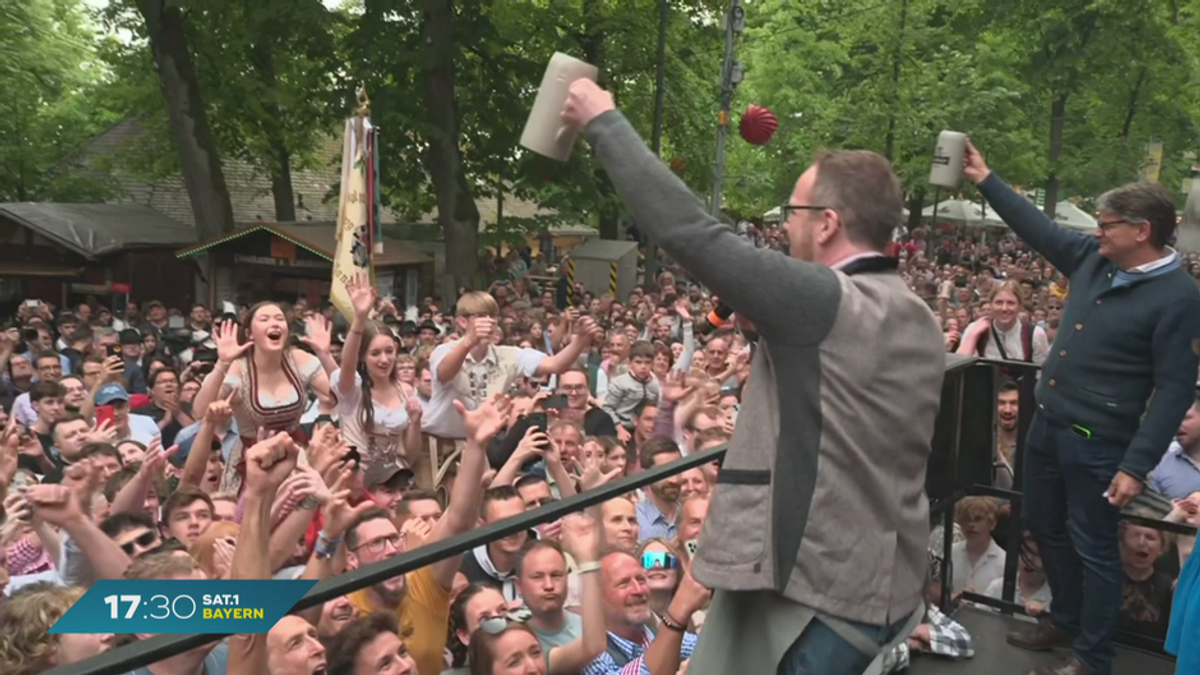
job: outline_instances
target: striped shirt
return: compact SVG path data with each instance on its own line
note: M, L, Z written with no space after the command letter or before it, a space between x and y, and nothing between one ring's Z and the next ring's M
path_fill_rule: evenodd
M650 675L650 670L644 659L646 653L655 636L649 628L644 628L643 638L640 644L632 642L611 632L607 633L608 651L603 652L582 670L579 675ZM690 658L697 642L697 635L689 632L684 634L680 651L680 662ZM622 657L619 661L614 657L614 652Z

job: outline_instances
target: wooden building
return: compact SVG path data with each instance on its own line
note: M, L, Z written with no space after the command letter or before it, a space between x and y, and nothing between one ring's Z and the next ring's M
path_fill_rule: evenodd
M332 262L336 249L334 226L332 222L295 224L257 223L177 251L176 257L193 263L194 268L207 282L211 297L197 299L213 306L222 301L250 303L262 300L293 301L302 297L312 306L327 300L330 293ZM436 284L433 257L407 242L385 240L383 253L375 256L378 288L381 296L394 296L398 306L415 304L421 296L432 295Z

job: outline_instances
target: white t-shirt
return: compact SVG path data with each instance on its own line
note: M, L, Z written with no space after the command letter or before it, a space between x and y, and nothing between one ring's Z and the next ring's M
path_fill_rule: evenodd
M129 416L129 433L124 437L119 438L118 442L130 440L138 442L148 447L151 441L156 438L161 438L161 431L154 419L148 416L130 413Z
M533 377L547 355L540 351L509 346L490 345L484 359L476 360L469 354L456 377L446 384L439 381L437 374L440 363L459 341L439 345L431 355L429 365L433 376L431 398L424 412L422 426L424 432L443 438L462 439L467 435L461 417L454 407L454 400L461 401L467 410L475 409L481 401L508 390L520 376Z

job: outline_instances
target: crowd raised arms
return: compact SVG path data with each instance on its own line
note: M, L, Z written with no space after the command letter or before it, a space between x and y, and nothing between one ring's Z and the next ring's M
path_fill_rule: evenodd
M266 633L234 635L136 671L137 675L654 675L800 672L813 653L825 653L822 675L901 670L918 657L969 659L976 649L967 628L937 608L943 570L954 595L1002 593L1005 550L1021 550L1016 599L1035 620L1009 640L1027 648L1073 647L1055 675L1109 673L1114 628L1156 636L1189 659L1171 619L1172 602L1197 603L1194 537L1170 541L1157 530L1116 522L1139 491L1163 496L1171 523L1200 525L1200 348L1200 255L1173 249L1161 191L1138 183L1101 196L1099 230L1089 236L1065 232L999 179L966 140L963 171L1017 236L984 239L976 230L921 227L898 237L903 196L889 162L865 150L823 153L798 178L781 222L724 227L648 149L602 88L582 80L567 89L562 122L581 131L670 271L639 278L621 298L568 281L567 268L519 246L488 262L501 278L487 288L398 308L359 274L347 282L348 316L309 297L234 298L229 312L167 307L149 297L111 309L94 297L67 308L34 297L20 304L0 337L0 583L0 673L30 675L81 661L153 633L53 634L46 631L99 580L327 580L717 446L726 446L725 464L693 468L527 532L519 532L280 619ZM1038 405L1023 466L1042 466L1039 492L1023 499L1029 533L1008 543L1013 504L971 497L956 509L951 558L931 542L923 483L947 352L1041 365L1037 400L1021 400L1015 381L997 386L995 487L1013 489L1019 407ZM235 595L212 594L200 604L215 618L255 619ZM812 637L821 624L867 636L862 641ZM1093 550L1061 534L1082 528L1105 546ZM1102 458L1067 460L1063 456L1102 448ZM716 314L723 301L736 311L725 326ZM1080 599L1079 581L1105 604Z

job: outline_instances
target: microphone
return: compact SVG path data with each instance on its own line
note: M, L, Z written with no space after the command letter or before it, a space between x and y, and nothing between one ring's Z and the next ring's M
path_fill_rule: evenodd
M703 335L711 332L717 329L730 326L729 318L734 314L734 309L726 303L722 301L703 319L698 327L699 332Z

